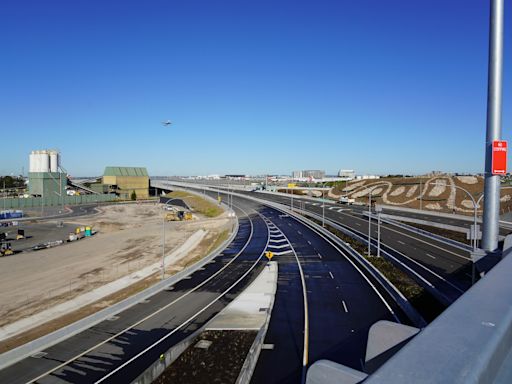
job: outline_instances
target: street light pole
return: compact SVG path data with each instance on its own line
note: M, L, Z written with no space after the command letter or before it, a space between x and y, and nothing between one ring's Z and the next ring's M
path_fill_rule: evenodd
M376 205L377 219L378 228L377 229L377 257L380 257L381 241L380 243L381 227L381 215L382 207Z
M325 203L324 194L323 194L325 186L325 182L323 182L322 185L323 186L322 191L322 227L325 227Z
M420 205L420 210L422 210L422 179L420 176L420 189L419 193Z
M486 137L485 176L484 191L485 195L483 217L483 225L482 248L486 251L492 252L498 250L499 224L500 196L500 176L492 174L492 145L494 140L500 140L501 136L502 85L503 43L503 26L504 4L504 0L491 0L489 44L488 77L487 112Z
M371 207L372 193L372 189L370 189L369 191L369 195L368 214L368 256L372 255L371 254Z
M165 276L165 213L164 211L164 215L162 217L163 221L162 222L162 270L161 279L164 280ZM164 204L163 209L165 211L165 207L172 201L182 199L190 196L186 196L182 198L173 198L169 200Z

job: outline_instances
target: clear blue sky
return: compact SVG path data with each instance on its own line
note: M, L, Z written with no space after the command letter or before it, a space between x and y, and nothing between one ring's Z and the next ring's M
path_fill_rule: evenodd
M355 169L360 173L419 173L432 170L482 172L486 111L489 0L289 0L203 0L100 1L88 0L3 0L0 15L0 124L1 130L0 173L28 171L28 154L32 149L60 148L65 166L73 176L100 175L106 165L146 166L152 175L175 175L225 173L288 173L295 169L324 169L331 174L342 168ZM512 128L512 8L506 0L504 84L503 138L510 140ZM167 129L159 123L166 118L175 123Z

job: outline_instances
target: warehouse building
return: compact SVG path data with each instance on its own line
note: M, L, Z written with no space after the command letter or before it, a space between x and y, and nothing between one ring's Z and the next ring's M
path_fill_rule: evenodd
M135 192L137 199L147 199L149 196L149 177L146 168L142 167L126 167L108 166L105 169L102 179L102 186L105 190L105 192L112 192L121 198L126 199L130 199L133 192Z

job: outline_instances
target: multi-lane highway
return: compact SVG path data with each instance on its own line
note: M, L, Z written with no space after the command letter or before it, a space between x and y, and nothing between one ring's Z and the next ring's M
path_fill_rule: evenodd
M393 256L413 278L432 292L444 305L448 305L462 295L471 285L471 260L469 251L453 246L432 238L387 224L381 224L381 242L383 249ZM368 218L363 216L361 208L341 205L334 202L324 204L321 200L316 202L311 199L303 199L293 198L293 208L299 212L303 209L307 212L315 213L320 216L324 214L326 219L341 225L359 235L365 240L368 236ZM241 192L246 194L267 200L280 203L292 207L292 196L250 192ZM377 237L377 227L373 221L370 229L372 240L375 244Z
M261 259L269 238L267 224L259 214L249 206L236 208L240 221L239 231L234 242L210 263L200 270L147 300L72 337L42 351L34 356L26 358L0 371L0 382L17 383L37 382L42 383L62 383L129 382L136 377L163 352L192 333L216 314L252 280L263 266Z
M269 329L264 343L268 346L261 353L253 381L271 383L298 382L305 373L305 368L318 359L328 358L360 370L364 358L368 328L378 320L406 321L397 306L380 292L382 288L372 284L349 259L340 248L315 229L278 210L235 196L233 204L240 221L240 228L235 241L209 264L178 283L125 311L30 357L24 359L0 371L0 382L19 383L71 383L129 382L136 377L162 353L201 327L249 284L265 264L263 255L266 250L274 252L274 260L279 263L278 289Z

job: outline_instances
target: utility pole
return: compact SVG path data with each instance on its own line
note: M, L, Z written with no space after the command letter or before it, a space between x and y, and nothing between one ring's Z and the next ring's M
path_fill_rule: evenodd
M499 221L500 201L500 176L492 174L492 147L493 141L501 139L502 82L503 42L503 26L504 4L504 0L491 0L490 19L488 75L487 116L486 141L485 172L483 226L482 247L485 251L492 252L498 250Z
M422 179L420 176L420 189L419 193L420 203L420 210L422 210Z
M372 193L372 189L370 189L369 191L369 195L368 214L368 256L372 255L371 254L371 209Z
M380 240L381 234L381 216L382 206L380 206L376 205L377 219L378 228L377 229L377 257L380 257L381 244Z

